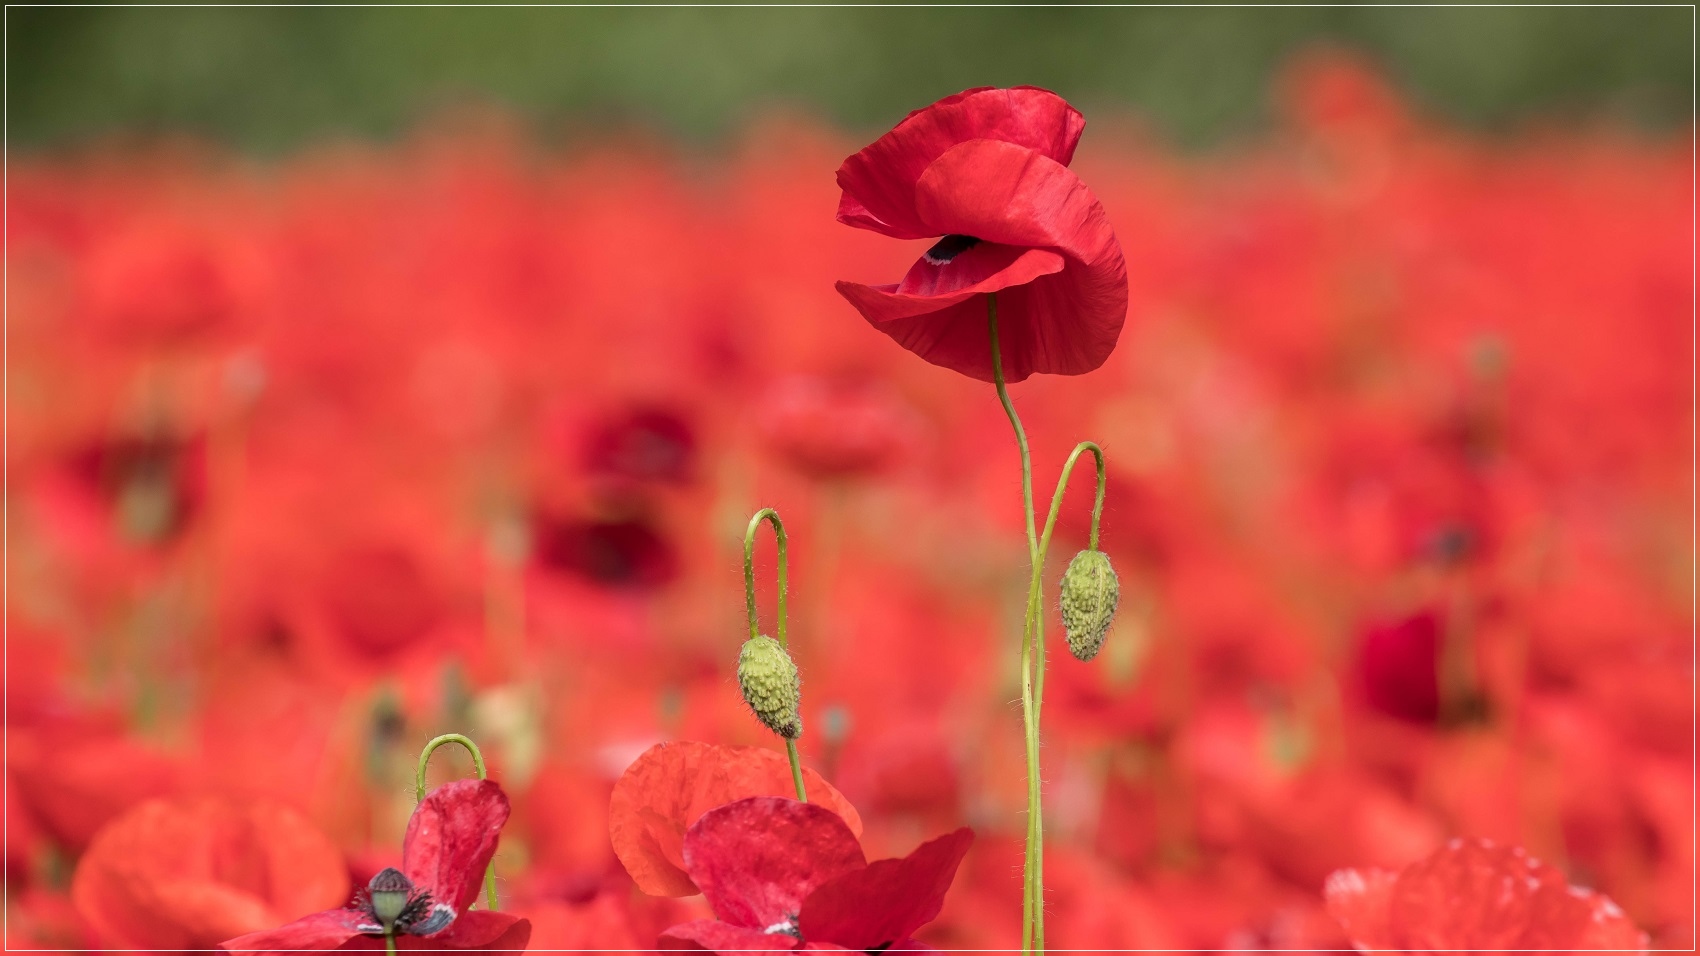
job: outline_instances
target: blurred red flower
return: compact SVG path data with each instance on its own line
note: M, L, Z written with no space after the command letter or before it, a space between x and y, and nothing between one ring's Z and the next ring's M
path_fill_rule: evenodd
M877 385L859 382L834 381L812 376L795 376L774 384L766 396L759 424L768 446L797 471L822 480L847 479L875 474L885 469L918 442L916 415L898 396Z
M693 921L667 929L659 941L663 948L734 953L802 948L868 951L931 949L909 937L937 916L958 867L974 836L966 827L929 841L904 858L866 863L857 838L840 816L819 805L777 797L750 797L707 812L686 834L683 851L686 865L718 919Z
M793 793L789 764L783 755L763 748L718 746L694 741L680 741L654 745L629 766L614 787L609 808L609 836L616 854L640 890L658 896L689 896L701 891L686 869L683 847L687 829L709 810L746 797ZM810 799L832 811L858 836L863 826L855 808L816 772L805 767L803 777Z
M509 799L494 780L461 780L434 790L415 809L404 837L402 869L386 869L375 875L353 905L314 913L275 929L248 933L220 944L229 952L278 952L294 950L384 949L386 928L393 928L397 949L524 950L531 932L530 922L510 913L466 909L477 899L484 873L495 852L501 831L510 813Z
M1476 839L1456 841L1396 873L1384 870L1340 870L1329 877L1325 890L1328 908L1361 951L1484 951L1513 949L1559 951L1598 950L1645 952L1648 939L1614 903L1599 894L1569 885L1559 869L1528 856L1523 850Z
M1116 344L1128 309L1127 278L1123 254L1101 203L1069 168L1085 119L1056 94L1030 86L1010 89L974 88L911 114L879 140L844 161L836 176L843 191L838 213L840 222L900 239L940 238L897 284L872 286L841 280L836 287L870 323L928 361L988 382L994 379L982 293L999 292L1002 358L1007 381L1018 382L1034 373L1081 374L1101 366Z
M72 897L78 910L107 946L161 950L208 949L228 938L304 914L346 898L349 877L338 848L299 813L277 804L242 804L206 798L176 801L153 800L135 808L101 831L82 858L72 881Z
M1440 715L1440 692L1438 670L1443 638L1443 623L1438 611L1425 609L1409 617L1392 621L1378 621L1366 626L1360 633L1357 670L1367 704L1376 711L1410 722L1433 723Z

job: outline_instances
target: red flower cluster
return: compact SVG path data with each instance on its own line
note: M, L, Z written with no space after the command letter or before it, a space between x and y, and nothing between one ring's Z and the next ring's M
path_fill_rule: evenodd
M830 131L773 119L703 165L624 139L546 154L498 120L467 119L394 146L330 146L264 164L193 146L11 157L8 212L7 943L24 949L377 946L450 944L550 948L625 949L756 929L777 946L1004 948L1019 940L1025 791L1011 654L1021 622L1001 597L1026 570L1007 422L984 385L926 366L856 316L939 364L988 378L984 291L997 288L1005 358L1039 473L1054 474L1078 437L1099 442L1109 463L1101 542L1122 580L1116 624L1090 667L1060 652L1055 623L1044 706L1047 941L1054 949L1413 948L1538 935L1530 922L1450 904L1504 883L1528 907L1648 933L1656 948L1694 945L1690 475L1691 160L1688 137L1549 127L1480 138L1418 114L1363 68L1335 59L1300 62L1278 93L1276 126L1232 151L1182 156L1098 114L1083 141L1078 114L1043 90L971 91L907 121L827 176L859 144ZM797 809L783 755L737 697L738 522L771 504L791 531L790 651L804 679L800 746L811 809ZM419 743L451 728L477 736L498 785L452 784L413 815ZM485 833L501 822L497 911L470 901L494 842L431 843L431 833ZM1091 498L1077 487L1061 507L1055 554L1084 546ZM1518 872L1501 849L1432 858L1454 836L1519 847L1548 864ZM780 853L782 825L813 833L807 852ZM444 753L430 782L472 775ZM765 883L741 855L774 853Z

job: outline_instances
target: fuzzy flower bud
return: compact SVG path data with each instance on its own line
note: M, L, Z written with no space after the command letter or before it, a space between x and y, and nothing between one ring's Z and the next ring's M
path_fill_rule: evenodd
M1062 616L1071 653L1081 661L1091 661L1101 650L1116 611L1119 597L1119 582L1107 556L1102 551L1086 550L1077 554L1070 563L1062 579L1060 602Z
M800 706L800 677L797 667L787 651L778 641L766 636L758 636L744 643L740 654L737 675L744 698L756 716L770 729L783 738L794 739L801 735Z

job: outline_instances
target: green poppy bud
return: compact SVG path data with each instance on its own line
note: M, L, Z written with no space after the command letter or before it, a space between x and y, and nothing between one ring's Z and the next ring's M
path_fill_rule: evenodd
M1107 556L1102 551L1086 550L1077 554L1070 563L1062 579L1060 601L1062 617L1071 652L1080 661L1090 661L1100 652L1112 622L1119 599L1119 582Z
M737 675L744 698L756 716L770 729L783 738L794 739L801 735L800 706L800 677L797 667L787 651L778 641L766 636L758 636L744 643L740 654Z
M414 888L410 880L394 868L386 868L371 879L366 892L367 908L388 933L405 911L412 898Z

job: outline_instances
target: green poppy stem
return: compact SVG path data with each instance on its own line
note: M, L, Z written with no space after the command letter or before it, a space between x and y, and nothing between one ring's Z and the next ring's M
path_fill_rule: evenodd
M1020 651L1023 715L1028 783L1028 827L1025 842L1022 947L1024 953L1043 953L1043 842L1042 801L1039 759L1039 714L1036 673L1042 681L1044 646L1034 640L1041 593L1042 559L1034 516L1031 455L1025 430L1009 396L1003 370L995 293L988 295L988 321L995 390L1016 436L1020 455L1024 519L1032 571Z
M777 603L775 637L779 644L788 651L787 624L788 560L788 539L778 512L771 508L763 508L752 517L747 527L743 551L747 614L750 639L755 639L760 634L755 593L754 566L754 545L756 534L764 521L771 524L775 533L777 553ZM799 755L794 738L786 740L787 755L798 800L807 802Z
M460 734L445 734L432 739L421 752L416 769L416 801L423 801L426 795L426 770L431 756L438 747L450 743L459 744L471 754L479 780L487 779L487 768L480 749L470 738ZM493 860L487 868L484 879L487 901L487 909L493 912L499 908L495 881ZM387 937L389 948L393 953L393 937Z

